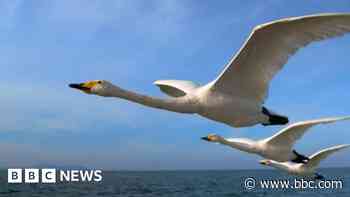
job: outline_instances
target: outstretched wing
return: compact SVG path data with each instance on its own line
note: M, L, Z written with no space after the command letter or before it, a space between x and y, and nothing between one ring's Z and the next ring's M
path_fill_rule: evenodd
M288 60L299 49L314 41L320 41L329 38L340 36L350 31L350 14L335 13L333 14L323 14L289 18L283 19L260 25L254 28L251 34L237 54L233 57L224 70L214 82L213 87L214 91L219 91L224 93L241 97L253 100L259 103L263 103L268 94L269 82Z
M298 140L312 127L319 124L327 124L332 123L337 121L348 120L350 119L350 115L345 117L326 118L299 122L290 125L280 131L272 136L266 139L266 143L273 146L278 146L286 148L287 150L291 150L297 140Z
M325 159L332 154L336 152L345 148L350 147L350 144L346 144L342 145L339 145L324 149L316 153L311 156L310 155L310 159L306 165L309 168L315 168L319 165L320 161Z

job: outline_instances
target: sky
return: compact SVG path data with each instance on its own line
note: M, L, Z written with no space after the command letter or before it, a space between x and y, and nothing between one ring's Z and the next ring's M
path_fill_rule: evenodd
M55 0L47 1L1 0L0 5L0 70L0 107L1 111L0 128L0 167L35 166L49 165L62 166L80 166L112 170L213 169L231 169L262 168L257 161L261 158L222 146L203 141L199 138L213 132L226 137L245 137L255 139L267 137L278 131L283 126L235 128L194 115L187 115L153 109L118 99L89 96L68 88L68 83L99 79L108 80L121 87L142 93L166 98L152 82L159 79L182 79L204 84L215 78L242 44L254 26L281 18L326 12L350 12L349 0L329 1L280 1L276 0L236 1L161 0L139 1ZM331 116L350 115L349 67L350 35L313 44L301 50L291 58L284 68L272 81L266 106L282 114L288 115L291 122ZM349 121L314 127L296 146L297 150L305 154L311 154L322 148L344 143L350 143ZM350 166L350 150L336 154L323 162L322 167Z

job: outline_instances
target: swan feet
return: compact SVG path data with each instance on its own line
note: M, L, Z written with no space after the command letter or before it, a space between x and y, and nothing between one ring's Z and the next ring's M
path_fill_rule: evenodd
M270 112L267 108L263 107L262 109L262 113L267 116L269 117L269 122L267 123L262 123L263 126L276 125L284 125L288 123L289 121L288 117L276 114Z

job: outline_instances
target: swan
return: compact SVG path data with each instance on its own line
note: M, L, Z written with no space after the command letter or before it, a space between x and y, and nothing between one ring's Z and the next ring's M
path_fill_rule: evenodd
M230 138L226 139L218 135L214 134L209 135L201 138L210 142L214 142L229 146L231 147L247 153L256 154L268 159L274 160L279 162L290 161L297 163L305 163L310 159L305 156L299 153L293 149L294 144L312 127L319 124L327 124L332 123L337 121L348 120L350 119L350 115L345 117L325 118L321 119L311 120L298 122L290 125L284 128L280 131L270 137L263 139L259 140L255 140L243 138Z
M350 14L342 13L329 13L327 14L321 14L287 18L260 25L254 28L250 35L236 55L230 60L221 74L214 80L204 85L199 85L191 81L179 80L158 80L153 83L159 87L161 91L171 97L166 99L149 96L123 89L105 80L94 80L83 83L77 83L69 84L69 87L77 89L89 94L93 94L105 97L116 97L150 107L181 113L198 114L206 118L229 125L233 127L246 127L261 124L265 126L270 125L283 125L288 123L288 117L276 113L264 106L264 103L267 97L270 81L289 59L293 55L301 48L314 41L320 41L325 39L343 35L350 31Z
M318 167L321 161L325 159L332 154L336 152L345 148L349 148L350 144L342 144L344 145L339 145L327 148L320 151L310 156L310 160L306 163L295 163L287 161L285 162L280 162L272 160L265 159L260 161L260 164L273 167L283 171L285 171L290 174L299 176L308 177L312 177L316 179L324 179L324 177L316 172L316 170Z

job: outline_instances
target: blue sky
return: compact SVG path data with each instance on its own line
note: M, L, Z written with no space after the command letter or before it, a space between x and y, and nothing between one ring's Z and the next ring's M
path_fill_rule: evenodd
M280 18L324 12L350 12L349 1L256 1L186 1L164 0L140 1L79 1L60 0L44 1L4 0L0 3L0 54L1 77L0 82L0 107L2 114L0 121L0 167L31 166L46 164L84 166L108 169L150 170L165 169L227 169L260 168L257 156L250 156L229 148L201 141L200 137L212 132L228 137L247 137L256 139L269 136L283 127L265 127L259 126L237 129L193 115L186 115L152 109L117 99L88 96L68 88L66 84L94 79L106 79L124 88L161 97L165 97L151 82L160 79L187 79L203 84L215 78L242 44L253 27L259 24ZM266 106L289 116L291 121L350 114L349 67L350 35L344 37L313 44L293 56L279 75L273 80ZM350 143L349 121L336 124L316 127L299 142L297 147L300 152L310 154L321 148L342 143ZM350 166L350 151L344 151L323 162L322 166Z

